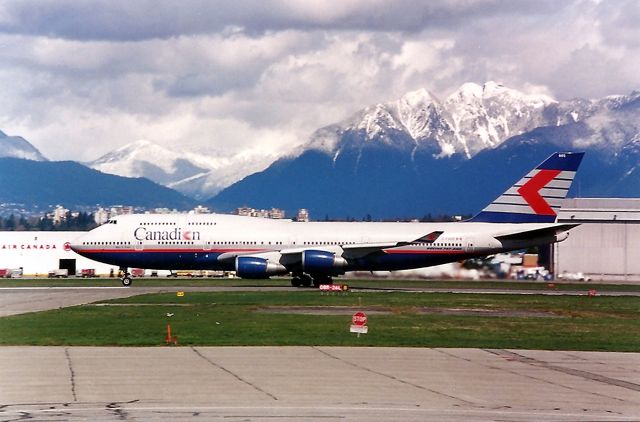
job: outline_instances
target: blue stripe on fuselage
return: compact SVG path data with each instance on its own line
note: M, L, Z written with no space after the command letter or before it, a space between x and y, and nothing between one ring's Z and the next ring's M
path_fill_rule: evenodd
M233 270L233 261L230 265L227 263L221 263L217 259L221 253L206 251L195 252L191 251L148 251L110 252L112 251L84 253L79 251L80 254L90 259L105 263L122 267L130 267L165 270L191 269L198 270Z
M121 267L166 270L219 270L234 271L234 260L222 262L217 260L221 252L201 251L197 252L189 251L158 251L147 250L143 251L107 251L77 252L89 259ZM431 266L468 259L479 255L455 251L448 251L444 253L440 251L415 251L387 253L382 252L353 260L349 260L347 271L387 271L409 269Z

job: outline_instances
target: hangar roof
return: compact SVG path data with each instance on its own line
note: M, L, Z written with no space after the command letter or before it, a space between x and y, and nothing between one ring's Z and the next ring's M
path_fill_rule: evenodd
M568 198L563 201L562 206L558 214L558 222L588 222L611 223L635 223L640 224L640 198Z

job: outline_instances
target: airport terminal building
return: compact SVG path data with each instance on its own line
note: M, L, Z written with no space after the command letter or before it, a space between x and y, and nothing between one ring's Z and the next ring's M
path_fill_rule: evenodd
M109 275L113 269L117 275L118 268L82 257L71 250L68 245L75 239L85 233L76 231L5 231L0 233L0 270L15 270L22 269L24 276L45 276L51 271L66 269L69 275L74 275L78 271L85 269L93 269L97 274Z

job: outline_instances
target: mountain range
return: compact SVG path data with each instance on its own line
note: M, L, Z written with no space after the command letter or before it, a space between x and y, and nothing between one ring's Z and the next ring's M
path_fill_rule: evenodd
M175 150L164 147L147 140L139 140L112 151L93 161L85 164L94 169L104 172L129 177L144 177L157 183L176 190L185 195L198 199L205 199L210 197L247 175L264 169L274 161L276 157L247 153L243 153L228 157L217 157Z
M586 151L587 155L570 195L593 196L640 196L640 92L594 100L578 99L560 102L543 95L527 95L490 81L483 85L467 83L443 101L425 90L408 93L397 101L368 107L342 122L319 129L297 155L280 159L264 171L251 175L223 190L207 203L215 209L226 211L245 203L257 208L282 207L290 214L300 207L308 208L317 219L326 216L331 218L360 217L369 214L376 218L418 217L429 213L466 214L478 211L527 171L556 150Z
M259 208L283 207L289 215L299 208L308 208L315 218L361 217L368 214L376 218L418 217L430 213L465 214L477 211L535 164L556 150L583 150L587 154L570 195L591 196L640 196L640 92L591 100L583 99L559 101L543 94L526 94L494 82L482 84L467 83L442 100L425 89L409 92L397 100L367 107L341 122L318 129L302 147L283 157L246 153L228 157L212 157L169 149L147 141L136 141L85 165L102 172L131 177L144 177L196 199L211 198L205 202L218 211L228 211L243 205ZM43 161L47 159L21 137L9 137L0 131L0 155Z

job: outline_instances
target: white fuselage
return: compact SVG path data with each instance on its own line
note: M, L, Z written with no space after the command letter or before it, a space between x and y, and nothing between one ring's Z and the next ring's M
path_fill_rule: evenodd
M462 222L440 223L362 222L298 222L218 214L177 214L163 215L146 214L118 216L76 240L72 246L73 251L96 260L119 266L161 269L235 269L238 257L250 257L276 264L280 270L271 274L290 272L306 272L303 264L310 251L331 254L340 260L330 272L334 275L353 270L391 270L417 268L510 250L518 249L560 240L556 237L536 236L507 241L496 239L500 236L552 228L555 224L543 223L527 223L507 224ZM431 233L438 233L434 238L424 238Z

